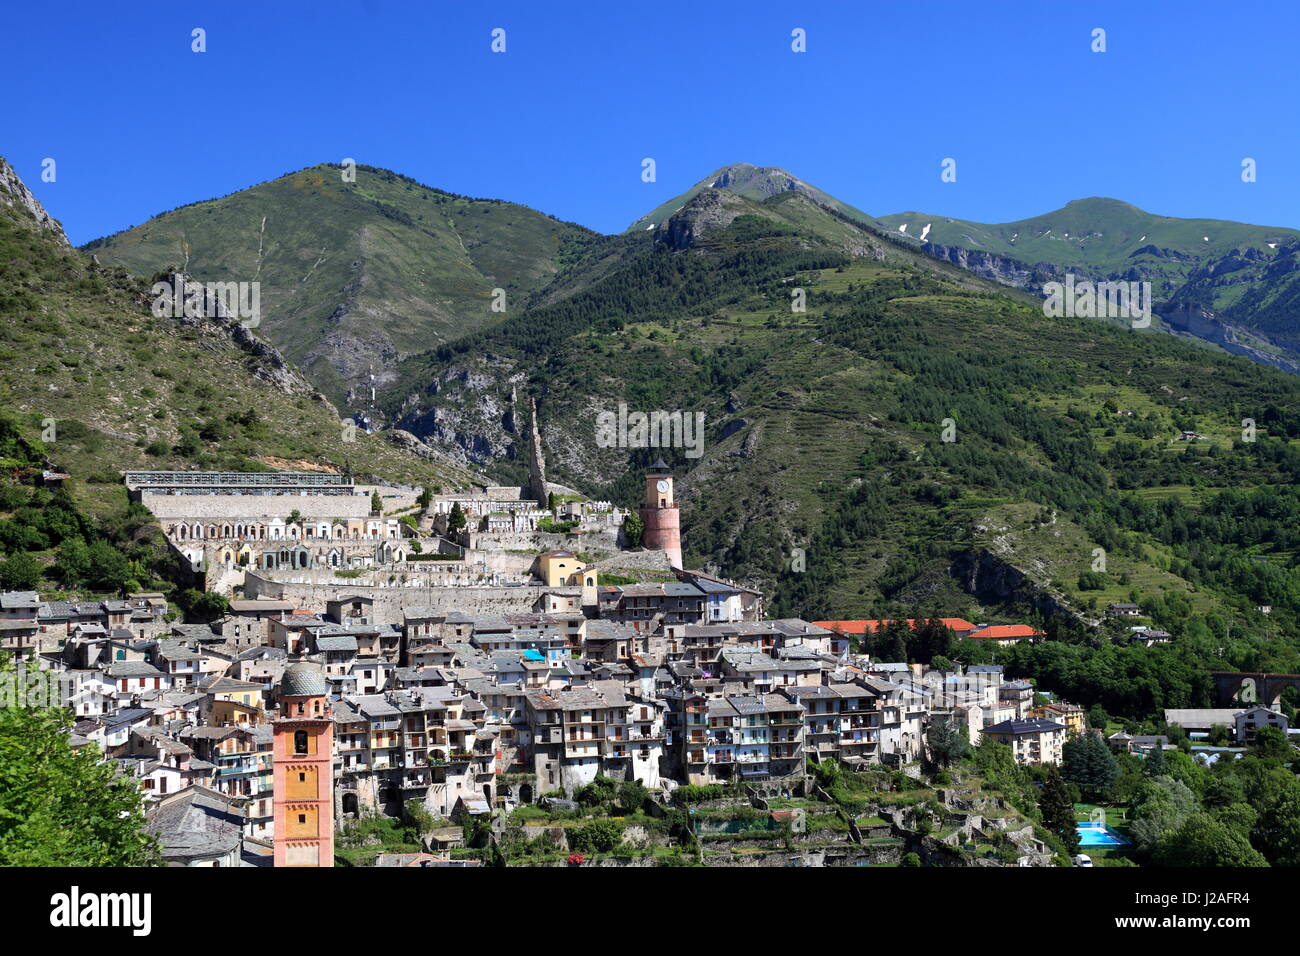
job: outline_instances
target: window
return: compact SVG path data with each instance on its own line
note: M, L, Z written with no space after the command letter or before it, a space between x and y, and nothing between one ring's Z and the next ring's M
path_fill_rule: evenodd
M295 753L300 754L308 754L308 735L306 731L300 730L295 732L294 739Z

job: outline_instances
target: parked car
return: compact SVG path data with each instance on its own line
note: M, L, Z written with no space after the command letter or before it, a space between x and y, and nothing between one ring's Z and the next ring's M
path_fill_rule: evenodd
M1092 867L1094 866L1093 862L1089 856L1085 854L1078 854L1073 857L1073 865L1079 867Z

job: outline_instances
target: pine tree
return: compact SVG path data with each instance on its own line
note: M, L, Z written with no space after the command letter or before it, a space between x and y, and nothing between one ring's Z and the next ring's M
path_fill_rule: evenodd
M454 502L448 518L448 530L450 534L457 534L465 528L467 523L466 517L458 502Z
M1143 759L1143 772L1146 776L1155 777L1162 775L1166 772L1167 759L1162 745L1158 745L1147 751Z
M928 728L926 737L932 758L940 767L947 768L954 762L966 756L970 750L969 743L965 733L956 728L947 720L937 720Z
M1063 778L1078 786L1085 796L1096 799L1106 795L1120 775L1120 767L1108 746L1100 737L1091 734L1068 741L1063 748Z

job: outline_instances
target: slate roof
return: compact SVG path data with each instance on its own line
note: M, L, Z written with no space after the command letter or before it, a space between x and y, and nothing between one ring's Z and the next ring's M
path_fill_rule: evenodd
M107 675L115 679L120 678L145 677L160 677L165 676L163 671L146 662L142 661L118 661L111 664L107 669Z
M983 728L982 733L1008 734L1017 736L1021 735L1048 732L1067 729L1063 724L1040 718L1030 718L1028 719L1011 719Z
M40 602L38 592L34 591L14 591L10 592L0 592L0 609L7 610L30 610L35 611L39 608Z
M195 785L163 800L147 814L146 830L158 836L164 860L179 865L189 860L222 856L241 847L243 814L239 803L205 787Z
M330 636L316 636L316 646L319 651L358 651L358 643L356 637L351 635L334 635Z

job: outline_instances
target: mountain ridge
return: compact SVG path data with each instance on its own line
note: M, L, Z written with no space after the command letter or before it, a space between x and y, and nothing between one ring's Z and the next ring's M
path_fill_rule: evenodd
M430 187L390 171L359 164L354 171L333 164L317 164L217 199L202 200L155 215L144 223L85 244L82 249L145 278L167 268L182 268L204 281L260 281L264 332L337 403L364 412L372 375L381 383L391 363L402 355L494 324L501 316L492 310L499 300L516 309L559 271L561 260L597 234L528 208L498 200L473 199Z
M370 393L395 381L402 361L435 345L490 331L512 314L557 303L622 267L651 241L690 242L687 231L717 215L743 214L735 202L700 197L736 197L797 230L830 239L853 255L904 246L986 279L1035 294L1070 271L1082 278L1152 282L1159 328L1290 371L1300 371L1300 323L1291 304L1300 292L1300 274L1273 265L1300 231L1215 220L1156 216L1120 199L1086 196L1039 216L994 225L908 212L875 218L779 167L735 163L720 167L616 234L602 235L557 217L504 201L460 197L389 171L359 165L357 185L345 183L340 166L318 164L222 197L163 212L139 226L88 243L82 248L143 277L164 268L182 268L209 282L254 275L264 282L265 335L349 415L377 415ZM1243 254L1257 257L1247 267L1233 266Z
M1159 497L1164 482L1201 481L1231 489L1240 480L1232 430L1247 414L1279 431L1271 449L1292 457L1300 426L1280 428L1277 408L1294 406L1300 381L1163 336L1097 320L1047 318L1037 302L862 230L866 255L798 228L807 198L790 190L758 202L715 189L693 196L640 247L639 257L574 297L510 320L479 342L454 343L406 363L383 403L399 425L441 447L454 446L504 482L519 477L519 436L500 425L530 395L538 400L546 454L559 479L630 506L640 500L641 470L662 450L601 447L590 425L601 412L616 408L697 410L706 414L706 448L697 461L666 452L677 473L688 564L713 565L772 594L782 613L831 617L893 612L896 600L985 614L989 601L1022 599L1054 616L1095 622L1098 613L1076 586L1095 547L1113 548L1100 514L1107 499L1127 500L1130 487ZM1123 544L1123 577L1205 609L1224 606L1222 594L1199 594L1193 571L1171 573L1166 543L1143 539L1147 558ZM947 446L938 436L945 419L979 434ZM820 567L806 578L790 573L790 555L799 552ZM1191 447L1178 437L1184 430L1211 435L1213 446ZM1251 465L1252 482L1277 480L1269 465ZM1066 507L1050 534L1035 516ZM806 292L807 311L791 310L791 289ZM1122 601L1128 592L1113 580L1103 597Z
M20 179L12 174L0 177L0 369L0 391L9 424L71 477L65 485L97 517L121 516L128 508L120 471L202 467L231 470L278 470L301 462L416 484L470 485L479 477L427 448L428 457L403 451L404 435L346 427L331 402L270 344L218 306L210 315L159 314L150 286L118 267L103 265L76 249L21 200ZM12 169L0 158L0 169Z

